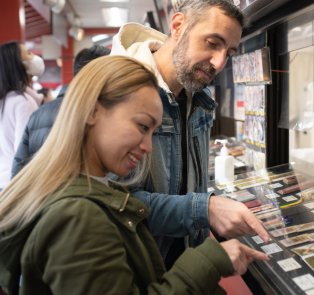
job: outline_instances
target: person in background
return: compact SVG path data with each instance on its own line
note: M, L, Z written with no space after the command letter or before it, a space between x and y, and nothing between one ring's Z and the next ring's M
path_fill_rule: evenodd
M64 85L61 89L56 99L43 105L35 112L32 115L28 122L17 150L13 161L11 177L13 177L28 163L35 153L39 150L46 139L52 127L67 89L69 85ZM109 55L111 51L108 48L97 45L84 49L79 52L75 58L74 63L74 76L76 76L83 67L91 61L102 56Z
M113 37L112 55L123 55L132 57L144 63L152 69L157 77L161 89L159 93L164 108L162 124L153 135L153 143L152 162L149 177L130 188L135 197L143 201L151 210L152 214L148 217L153 235L165 261L167 269L170 269L174 262L187 247L198 245L209 235L209 227L221 237L229 238L238 236L259 234L264 241L268 242L269 237L258 218L241 203L224 197L214 196L207 192L210 132L213 122L213 112L217 105L207 88L213 79L224 67L232 55L236 53L241 38L242 30L248 25L248 21L241 10L229 0L186 0L181 2L171 21L169 36L141 24L131 23L121 27L118 34Z
M42 58L33 54L25 45L18 42L13 41L1 45L0 48L0 192L9 183L11 176L12 163L26 125L32 113L36 110L43 100L43 95L37 93L29 87L32 76L40 76L43 72L45 67Z
M145 178L148 160L147 156L152 150L152 134L161 123L163 108L158 92L158 82L153 73L135 59L122 56L106 56L90 62L70 83L54 125L46 141L30 163L9 184L0 195L0 285L5 294L36 295L65 295L138 294L182 295L195 294L226 294L218 284L221 276L243 274L253 258L270 260L265 254L249 248L235 239L220 244L210 237L199 247L185 251L170 271L166 272L160 253L151 235L147 219L150 210L144 203L133 197L125 187L108 182L107 173L112 172L121 177L128 175L130 171L138 167L136 177ZM19 284L20 275L23 275L20 289Z
M43 99L42 104L44 104L53 100L54 100L54 99L51 93L51 89L45 88L43 88L39 90L38 89L37 93L42 94L43 94L44 98Z

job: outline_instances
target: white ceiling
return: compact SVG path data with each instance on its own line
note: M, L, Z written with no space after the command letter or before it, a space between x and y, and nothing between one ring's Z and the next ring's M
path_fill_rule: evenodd
M142 23L144 15L147 11L155 11L154 0L129 0L129 2L121 3L123 2L101 2L98 0L69 0L77 14L80 18L81 22L81 27L86 28L104 28L105 26L101 10L103 8L116 7L129 9L129 18L128 22L135 22ZM69 22L73 24L73 14L68 4L65 9ZM154 20L157 22L157 19Z

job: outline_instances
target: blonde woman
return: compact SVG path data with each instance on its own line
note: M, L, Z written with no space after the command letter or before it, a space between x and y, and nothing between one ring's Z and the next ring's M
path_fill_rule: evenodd
M110 171L123 178L139 165L135 178L144 177L147 157L152 148L152 134L162 121L162 105L155 76L136 60L120 56L100 57L85 66L70 84L53 128L45 143L34 158L9 184L0 195L0 293L30 295L111 294L201 294L219 291L218 283L220 276L243 273L252 257L267 259L263 254L250 249L235 241L229 241L220 245L210 238L197 248L187 250L179 259L170 271L166 272L158 249L150 233L147 218L150 211L142 202L134 198L125 188L108 183L107 175ZM19 288L19 281L22 274L22 282Z

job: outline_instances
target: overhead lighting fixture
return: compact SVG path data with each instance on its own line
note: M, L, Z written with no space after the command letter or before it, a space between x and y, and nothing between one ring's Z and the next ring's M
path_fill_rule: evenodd
M92 36L92 40L94 43L99 41L104 40L110 37L108 34L101 34L97 35L93 37Z
M54 12L58 14L62 11L66 3L66 0L43 0L43 4L49 7L50 7L50 9Z
M72 25L69 30L68 33L71 36L76 40L81 41L83 39L84 35L84 30L81 28L75 25Z
M129 0L98 0L101 2L129 2Z
M127 23L128 21L128 9L126 8L110 7L112 8L102 8L102 13L105 24L105 26L110 27L119 27Z

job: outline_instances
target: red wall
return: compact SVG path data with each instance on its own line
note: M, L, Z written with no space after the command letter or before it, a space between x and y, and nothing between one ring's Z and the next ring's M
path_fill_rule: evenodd
M6 43L6 42L14 40L15 41L19 41L23 43L25 42L25 15L24 4L23 0L0 0L0 44Z

